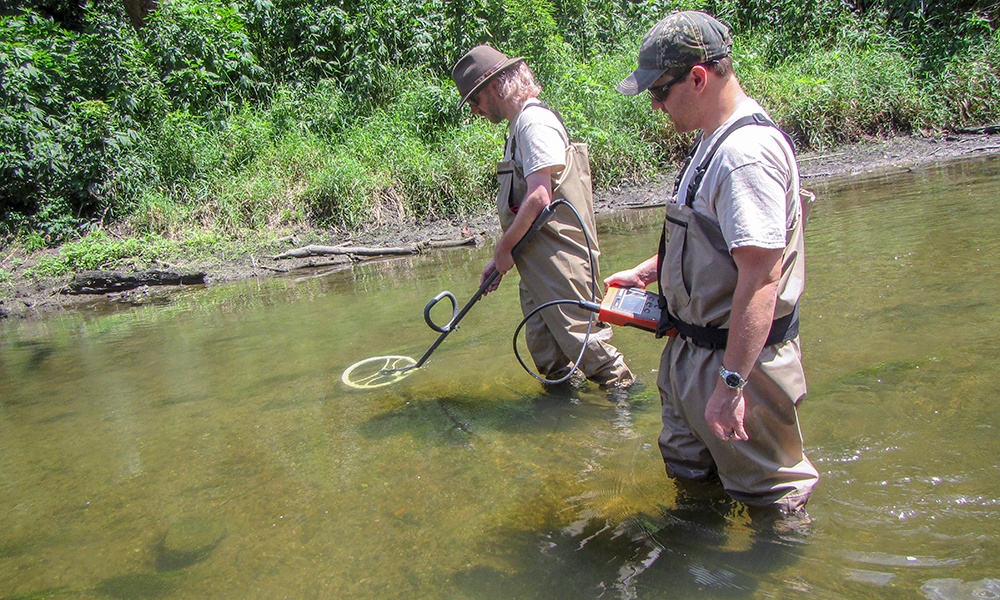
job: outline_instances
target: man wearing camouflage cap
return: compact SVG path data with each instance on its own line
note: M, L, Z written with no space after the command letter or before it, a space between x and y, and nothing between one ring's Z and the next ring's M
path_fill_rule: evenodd
M733 71L728 27L705 13L687 11L670 14L654 26L642 41L637 69L617 85L619 92L630 96L649 91L652 109L666 113L679 133L699 132L669 200L659 252L640 264L604 279L607 285L642 288L657 281L662 311L661 334L671 335L662 354L658 378L663 426L658 442L668 473L680 482L720 480L728 495L752 507L769 507L769 514L799 515L820 476L805 454L796 409L806 390L798 334L798 302L804 286L803 237L804 221L797 166L791 142L771 121L761 106L746 95Z

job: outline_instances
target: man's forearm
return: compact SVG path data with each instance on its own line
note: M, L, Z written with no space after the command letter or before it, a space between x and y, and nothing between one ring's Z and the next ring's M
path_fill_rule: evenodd
M723 360L723 365L729 370L739 372L744 378L748 377L768 337L774 313L779 282L782 251L753 248L746 252L736 251L733 255L738 267L738 278L733 300L726 351Z

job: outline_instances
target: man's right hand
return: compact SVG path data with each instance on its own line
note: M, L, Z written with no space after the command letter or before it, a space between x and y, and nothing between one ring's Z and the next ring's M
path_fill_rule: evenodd
M611 285L622 288L633 288L644 289L651 283L657 280L657 275L656 271L657 263L657 256L653 256L632 268L617 272L604 279L605 289Z
M627 269L613 274L604 279L605 290L609 287L613 286L621 288L635 288L644 289L646 285L636 274L634 269Z

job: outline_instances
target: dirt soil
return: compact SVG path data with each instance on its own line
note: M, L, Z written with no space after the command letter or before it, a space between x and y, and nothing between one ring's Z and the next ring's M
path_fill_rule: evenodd
M918 136L870 140L822 152L803 153L799 157L800 172L805 186L818 179L853 178L902 171L932 163L1000 153L1000 136L975 133L950 133L936 136ZM109 303L125 306L138 305L169 294L176 289L169 286L145 287L103 295L69 295L63 292L72 277L38 281L18 278L0 297L0 320L40 318ZM479 243L487 243L500 232L495 215L484 215L459 221L440 220L422 224L397 223L331 239L323 243L333 246L348 245L380 248L401 246L435 240L453 240L472 237ZM274 261L263 257L277 252L273 249L262 249L256 253L222 260L208 259L173 265L149 265L146 270L200 271L205 273L206 284L211 285L254 277L272 276L284 271L341 265L347 269L353 263L346 257L314 257ZM595 211L599 219L605 214L661 203L670 192L676 172L666 172L653 181L641 186L624 187L595 193ZM0 267L15 277L40 259L42 255L29 256L5 254L0 248ZM302 245L293 237L286 240L288 250Z

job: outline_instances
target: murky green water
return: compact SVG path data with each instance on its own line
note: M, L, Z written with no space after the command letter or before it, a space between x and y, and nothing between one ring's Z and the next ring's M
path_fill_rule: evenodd
M662 344L643 331L619 330L614 339L647 386L621 407L593 388L565 398L547 396L518 365L509 347L519 318L514 277L474 308L422 369L392 387L353 391L340 382L341 371L359 359L394 353L418 358L437 336L423 323L423 305L442 289L454 291L462 305L475 290L486 251L458 250L357 268L352 272L244 283L182 293L169 304L102 316L82 314L0 328L0 598L966 598L1000 591L1000 482L995 374L1000 367L1000 241L1000 160L975 160L898 175L816 185L821 198L807 232L809 281L803 308L802 337L811 392L800 413L809 452L823 478L808 508L815 520L809 537L775 537L757 532L742 510L718 502L694 511L677 506L654 443L660 425L654 374ZM605 273L634 264L654 250L661 212L635 211L602 222Z

